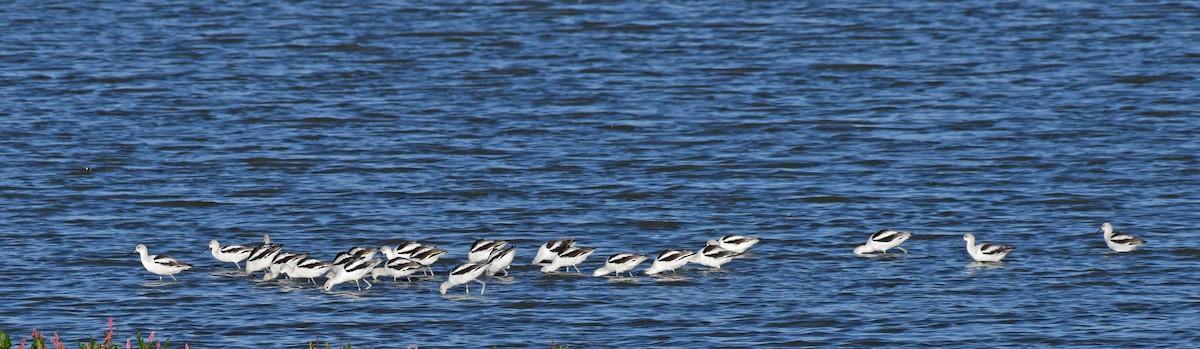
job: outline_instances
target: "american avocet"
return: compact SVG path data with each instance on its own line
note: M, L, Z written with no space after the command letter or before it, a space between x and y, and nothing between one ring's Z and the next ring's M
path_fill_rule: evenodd
M399 257L395 250L390 246L383 246L379 248L379 253L383 254L384 258L388 260L394 259Z
M293 266L298 262L303 259L308 257L307 254L303 254L285 251L278 254L267 268L262 279L263 281L272 280L279 276L282 272L282 267L289 265Z
M1144 240L1132 236L1124 233L1114 231L1112 224L1106 222L1102 224L1100 232L1102 232L1107 246L1112 250L1116 252L1130 252L1140 247L1145 244Z
M668 250L660 253L660 254L654 261L650 268L649 268L643 272L647 275L654 275L666 271L673 271L682 266L692 259L695 253L690 251L676 250Z
M1009 246L1005 246L986 243L978 245L975 244L976 239L973 234L967 233L963 238L966 242L966 248L971 257L975 260L981 262L998 262L1005 258L1015 247Z
M378 253L378 249L374 248L353 247L336 255L332 264L336 266L340 265L344 266L354 261L361 260L368 260L373 258Z
M294 264L286 265L281 268L281 272L287 274L289 278L308 278L311 283L315 284L314 278L320 277L330 270L332 265L310 257L306 257Z
M728 235L719 239L707 241L709 245L717 245L724 249L739 253L745 253L750 248L760 242L759 238L743 236L741 235Z
M419 242L413 241L404 241L399 244L393 249L399 256L403 256L405 254L411 255L414 251L426 245Z
M604 266L594 271L593 276L602 276L611 273L615 273L618 277L622 273L629 272L630 277L634 275L629 271L649 258L645 255L629 253L619 253L611 256L607 259Z
M465 284L472 281L479 282L482 286L480 294L483 294L487 284L477 279L480 276L487 270L487 264L471 263L465 263L453 269L449 274L447 280L440 285L439 290L440 294L446 294L449 289L455 286ZM469 293L469 286L465 292Z
M575 247L576 241L572 238L565 239L548 241L540 246L533 260L532 264L536 265L548 263L558 256L560 253L565 252L567 248Z
M160 280L163 280L163 276L170 276L173 280L178 281L173 275L191 268L191 265L166 256L154 255L148 255L147 246L140 244L135 247L135 253L139 253L141 263L146 270L152 273L160 276Z
M736 252L725 249L717 245L707 245L697 253L693 255L689 262L719 269L725 264L729 262L741 253Z
M424 266L417 262L404 258L397 257L388 260L387 262L371 271L372 279L377 281L379 276L389 276L393 277L393 281L396 281L398 277L408 277L417 271L422 269Z
M856 255L863 256L875 252L882 252L886 254L886 251L891 248L896 248L907 254L907 250L898 246L911 237L911 233L887 229L882 229L871 235L866 244L856 247L853 251Z
M502 271L506 277L508 274L508 269L511 265L515 257L516 246L511 246L505 249L494 251L488 262L488 267L485 273L489 278L493 276Z
M448 251L427 245L419 248L412 254L408 258L425 266L430 276L434 276L435 275L431 267L432 264L439 260L441 256L445 255Z
M578 267L578 264L582 263L588 256L595 252L595 248L588 248L568 247L566 251L560 254L549 263L543 266L540 270L544 273L548 273L553 272L562 267L567 267L569 272L570 267L575 267L577 272L581 272Z
M328 291L338 284L350 281L355 281L360 291L363 290L358 284L359 279L368 284L367 290L372 286L370 282L364 279L365 275L369 273L383 261L372 259L358 259L350 262L345 265L337 265L332 268L324 285L324 289Z
M252 249L241 245L232 245L221 247L217 240L211 240L209 244L212 256L220 262L234 263L236 268L241 270L239 263L240 262L248 258Z
M485 263L494 251L502 248L509 242L504 240L490 240L480 239L473 243L468 254L468 261L471 263Z
M267 243L254 248L246 261L247 265L245 269L247 276L255 272L269 268L272 262L281 251L283 246L275 244L271 244ZM269 240L265 235L264 237L265 241Z

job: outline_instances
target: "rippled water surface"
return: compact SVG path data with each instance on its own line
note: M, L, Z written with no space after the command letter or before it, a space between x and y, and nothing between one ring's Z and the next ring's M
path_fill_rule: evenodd
M0 257L0 329L15 334L38 328L77 338L100 334L111 315L126 333L151 330L192 347L297 347L314 338L348 340L361 347L548 347L553 341L577 348L639 347L960 346L1194 346L1200 339L1200 216L1200 81L1200 6L1188 1L985 1L914 2L605 1L261 2L191 1L75 2L19 0L0 5ZM520 248L512 277L489 282L485 295L437 294L437 280L378 284L363 293L344 285L328 293L302 281L252 282L207 254L207 241L253 244L266 232L285 247L328 260L343 248L422 240L452 251L435 268L441 275L464 259L468 244L480 237L509 239ZM718 273L692 267L670 277L612 280L571 274L547 276L528 264L538 243L569 236L599 250L582 268L588 275L611 253L700 248L707 239L731 233L759 236L765 241ZM880 227L912 231L906 256L855 258L849 251ZM142 269L132 248L138 243L196 265L176 282L162 282ZM972 265L960 238L965 232L1018 249L999 266ZM1150 242L1135 253L1109 254L1096 230L1105 220Z

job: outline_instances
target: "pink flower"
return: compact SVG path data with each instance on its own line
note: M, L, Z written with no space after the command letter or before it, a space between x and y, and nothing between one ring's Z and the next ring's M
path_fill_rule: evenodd
M54 332L54 336L51 340L51 342L55 347L57 349L65 349L65 345L62 342L57 332Z
M131 343L131 339L127 339L126 348L127 349L132 349Z
M156 332L152 331L147 340L147 342L153 342L155 335L155 333Z
M111 344L113 337L115 333L113 318L109 316L108 321L108 331L106 334L104 341L105 344Z

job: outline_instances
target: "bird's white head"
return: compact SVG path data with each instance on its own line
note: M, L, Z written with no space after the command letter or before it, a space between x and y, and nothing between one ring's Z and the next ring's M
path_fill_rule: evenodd
M610 271L606 268L602 267L594 271L593 276L596 277L602 276L608 274Z
M263 237L263 244L270 244L270 237L268 234L264 234Z
M135 247L135 253L146 254L148 253L147 248L144 244L140 244Z
M211 240L209 243L209 247L213 249L219 249L219 242L216 240Z
M1107 236L1113 234L1113 228L1112 224L1108 222L1104 222L1101 227L1100 232Z
M440 285L439 290L440 294L446 294L451 285L449 281L445 281L447 282L444 282Z
M323 286L323 288L326 292L331 291L332 287L335 285L334 278L329 278L325 283Z
M549 273L561 267L562 266L557 264L559 264L559 260L555 259L548 264L543 265L540 270L543 273Z
M975 241L975 237L973 234L969 233L968 233L964 235L963 238L965 241L973 243Z
M867 245L860 245L862 246L858 246L852 251L857 255L864 255L868 253L870 253L874 251L875 250Z

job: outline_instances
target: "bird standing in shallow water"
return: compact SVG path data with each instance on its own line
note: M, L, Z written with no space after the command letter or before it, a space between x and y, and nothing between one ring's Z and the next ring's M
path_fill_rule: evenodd
M488 277L492 277L503 270L505 276L508 276L508 270L512 263L515 257L516 246L511 246L505 249L494 251L488 262L488 266L485 273Z
M1112 250L1116 252L1130 252L1140 247L1146 243L1144 240L1132 236L1124 233L1114 231L1112 224L1107 222L1103 223L1099 232L1102 232L1107 246Z
M729 262L740 254L720 247L717 245L707 245L692 256L689 262L710 267L717 269L721 269L721 266Z
M570 247L564 252L560 254L549 263L543 266L540 270L544 273L548 273L553 272L562 267L568 267L568 272L570 267L575 267L577 272L580 272L577 265L581 263L595 251L595 248L584 248Z
M221 247L217 240L211 240L209 244L213 257L219 261L230 263L234 263L236 268L241 269L238 263L246 259L250 256L252 249L241 245L232 245Z
M615 273L618 277L622 273L628 272L649 258L645 255L629 253L619 253L609 257L606 261L604 266L594 271L593 276L599 277L611 273ZM628 275L633 276L631 272Z
M973 234L967 233L963 238L966 242L966 249L973 259L980 262L999 262L1005 258L1014 248L1013 246L1005 246L986 243L978 245L974 244L976 240Z
M886 254L888 249L892 248L896 248L907 254L907 250L898 246L913 235L907 232L903 232L887 229L882 229L871 235L866 244L857 247L853 250L856 255L863 256L875 252L882 252Z
M173 275L191 268L191 265L166 256L154 255L149 255L146 245L140 244L135 247L135 253L139 253L141 263L146 270L152 273L160 276L160 281L163 280L163 276L170 276L173 280L178 281Z
M350 281L355 281L357 286L359 279L368 284L367 289L372 286L370 282L363 278L383 261L371 259L358 259L343 265L336 265L332 267L327 280L324 286L324 291L330 291L335 285ZM359 287L360 291L364 289Z
M471 263L486 263L491 256L493 252L504 248L509 242L505 240L494 240L478 239L470 248L468 255L468 261Z
M708 241L707 245L717 245L724 249L739 253L745 253L750 248L760 242L759 238L736 235L728 235L721 238Z
M331 265L310 257L306 257L294 264L285 264L281 269L281 273L287 274L289 278L308 278L310 282L315 284L314 278L322 276L331 269Z
M481 287L480 294L483 294L487 284L477 279L480 276L487 270L487 264L471 263L468 262L453 269L449 274L447 280L440 285L439 290L440 294L446 294L449 289L455 286L465 284L472 281L480 283ZM467 287L465 292L469 293L469 287Z
M686 264L694 256L695 252L679 250L668 250L660 253L651 266L651 267L643 272L647 275L654 275L666 271L672 271Z
M571 247L575 247L576 243L573 238L566 238L568 239L555 240L549 241L541 245L536 253L532 264L537 265L541 265L549 263L559 255Z

